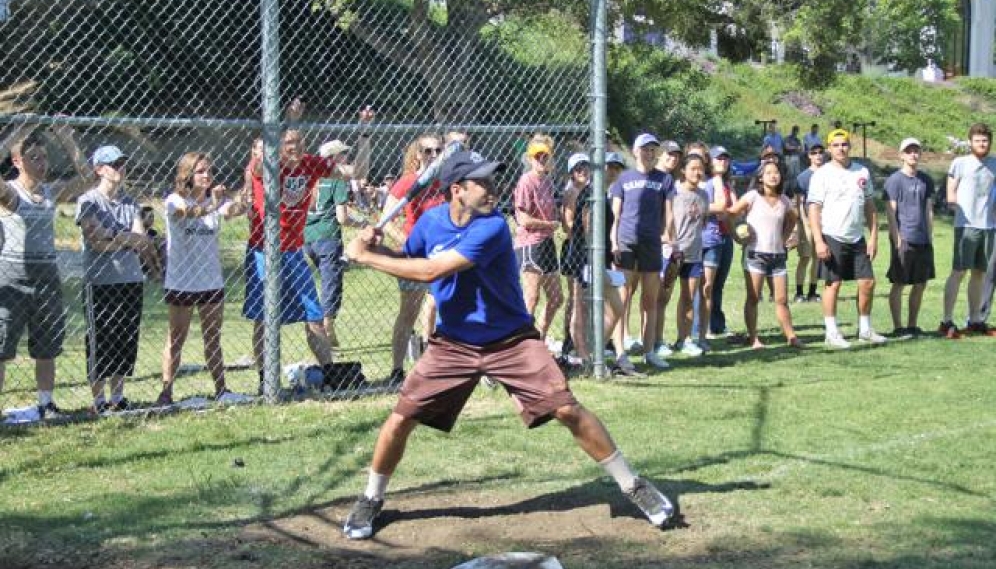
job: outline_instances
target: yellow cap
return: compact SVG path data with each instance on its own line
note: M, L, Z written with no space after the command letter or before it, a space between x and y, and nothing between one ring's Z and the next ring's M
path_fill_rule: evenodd
M528 145L527 150L527 155L532 158L539 154L543 154L552 155L552 150L549 145L541 142L533 142Z
M833 139L838 137L842 137L849 142L850 138L849 132L843 129L835 129L828 134L826 141L828 145L830 144Z

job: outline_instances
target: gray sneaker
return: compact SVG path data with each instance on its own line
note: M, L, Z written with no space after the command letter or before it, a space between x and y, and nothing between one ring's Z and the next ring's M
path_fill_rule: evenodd
M670 500L651 483L643 478L636 478L634 487L625 494L644 514L653 526L662 527L674 516L674 508Z
M859 333L858 338L859 342L865 343L876 344L884 344L889 340L884 336L881 335L870 329L867 332Z
M343 532L348 539L368 539L373 534L373 522L380 513L383 506L383 500L378 500L369 498L362 494L354 504L350 513L343 527Z

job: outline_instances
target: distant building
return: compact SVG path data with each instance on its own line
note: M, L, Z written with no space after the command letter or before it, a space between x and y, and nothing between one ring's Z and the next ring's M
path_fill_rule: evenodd
M959 11L962 18L962 25L951 40L949 50L950 56L948 71L958 75L967 75L975 77L996 77L996 65L994 65L994 45L996 45L996 3L992 0L960 0Z

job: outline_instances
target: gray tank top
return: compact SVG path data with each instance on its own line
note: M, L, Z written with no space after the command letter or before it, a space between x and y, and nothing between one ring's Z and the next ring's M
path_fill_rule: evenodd
M53 273L57 277L54 226L55 204L50 187L46 185L41 185L42 200L36 202L33 196L18 181L7 181L8 185L17 192L18 202L15 210L0 215L0 226L3 234L0 249L0 271L6 279L51 277Z

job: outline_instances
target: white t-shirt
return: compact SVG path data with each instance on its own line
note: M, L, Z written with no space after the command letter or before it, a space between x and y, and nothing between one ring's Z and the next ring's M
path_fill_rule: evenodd
M954 227L966 227L978 229L996 229L996 205L994 197L994 181L996 181L996 157L987 156L981 161L973 155L957 157L952 161L948 174L949 178L958 179L958 186L956 192L956 206Z
M874 199L872 178L867 168L852 160L848 167L844 168L833 162L824 165L814 172L811 178L808 195L808 203L822 204L821 222L823 234L845 243L856 243L862 239L866 222L865 213L865 203Z
M756 238L754 242L748 245L748 251L770 254L782 254L786 252L783 236L783 232L786 216L792 205L790 200L783 194L773 206L756 190L750 190L742 197L750 204L750 208L745 218L746 223L751 227Z
M230 204L226 203L218 210L198 218L182 217L176 216L175 212L180 208L188 209L194 205L209 206L209 201L200 202L172 193L165 199L167 248L167 261L164 288L168 290L188 292L201 292L221 289L224 285L219 247L218 232L220 228L220 221Z

